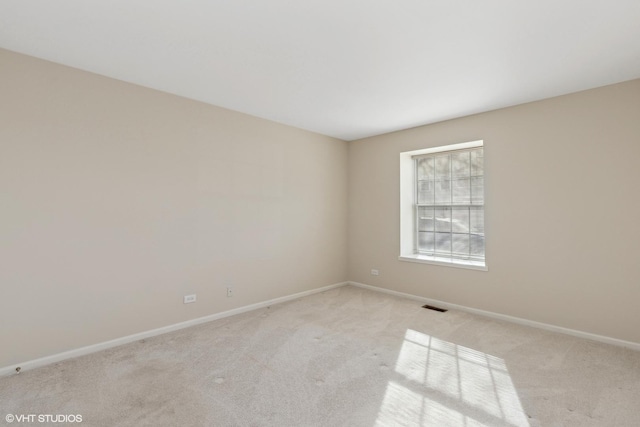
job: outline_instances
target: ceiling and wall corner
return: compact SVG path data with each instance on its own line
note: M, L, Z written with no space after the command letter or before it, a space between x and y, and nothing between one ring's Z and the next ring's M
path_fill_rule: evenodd
M410 0L401 3L378 0L350 0L338 2L277 0L262 2L186 0L179 3L165 0L151 2L59 0L55 1L36 0L27 2L9 1L0 3L0 47L132 83L178 95L345 140L352 140L624 81L640 77L640 3L636 0L579 0L520 2L505 0L464 0L441 2Z

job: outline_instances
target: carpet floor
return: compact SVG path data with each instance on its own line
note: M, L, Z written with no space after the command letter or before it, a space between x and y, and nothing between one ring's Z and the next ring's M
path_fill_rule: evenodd
M348 286L163 335L0 379L0 426L9 414L81 414L83 426L528 426L640 426L640 352L456 311L441 313L421 308L419 302Z

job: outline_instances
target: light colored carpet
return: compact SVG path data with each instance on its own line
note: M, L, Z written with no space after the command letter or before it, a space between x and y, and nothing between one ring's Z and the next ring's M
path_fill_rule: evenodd
M84 426L525 426L640 426L640 353L638 352L455 311L440 313L421 308L418 302L347 286L279 305L228 318L0 379L0 423L5 423L5 414L81 414Z

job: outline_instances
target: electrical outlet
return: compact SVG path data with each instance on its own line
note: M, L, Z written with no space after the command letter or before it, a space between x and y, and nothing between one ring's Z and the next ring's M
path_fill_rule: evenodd
M230 286L226 288L227 290L227 297L232 297L233 295L233 288Z
M191 294L193 295L188 295L184 296L183 301L184 304L195 303L196 301L196 294Z
M379 274L379 270L375 269L372 269L371 271L371 275L378 276Z

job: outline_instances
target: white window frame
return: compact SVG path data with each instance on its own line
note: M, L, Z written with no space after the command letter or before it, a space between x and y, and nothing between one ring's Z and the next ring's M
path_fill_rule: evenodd
M485 257L483 261L467 259L434 256L417 253L417 234L416 197L417 187L415 160L415 156L428 155L443 152L484 147L484 142L481 140L411 151L400 153L400 252L399 261L405 261L446 266L478 270L488 271L486 252L486 231L485 235ZM486 211L485 213L485 232L486 230Z

